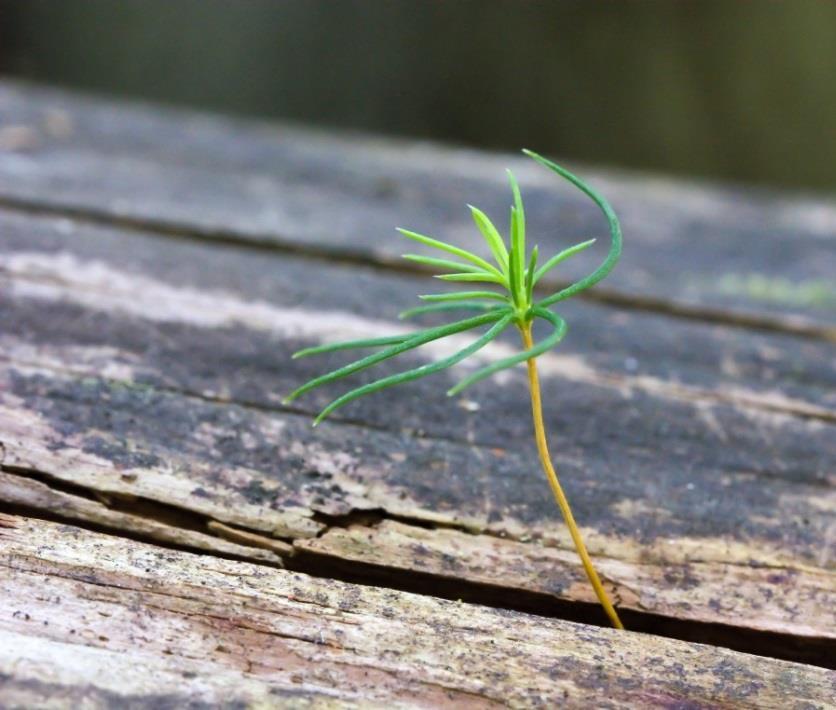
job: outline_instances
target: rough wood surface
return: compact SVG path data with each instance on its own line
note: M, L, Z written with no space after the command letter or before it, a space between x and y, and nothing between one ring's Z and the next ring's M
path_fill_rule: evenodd
M311 431L308 418L335 390L303 400L292 411L280 406L281 395L325 365L288 358L293 349L329 338L355 337L405 328L392 315L412 302L421 280L285 255L256 254L77 224L71 220L0 214L0 293L3 297L0 413L7 470L35 477L26 486L73 485L81 490L61 491L64 517L114 527L103 517L104 503L84 498L104 495L113 515L133 514L140 499L148 515L191 529L178 544L204 549L218 522L264 538L279 537L321 565L353 564L353 572L380 575L380 567L506 590L509 599L528 591L537 610L555 608L551 600L593 602L531 450L528 414L522 372L477 389L453 407L442 394L452 379L433 378L357 403L333 423ZM541 358L549 428L556 433L557 461L589 543L622 610L803 638L807 645L783 637L770 641L770 651L815 660L827 655L823 641L836 638L832 464L836 457L833 351L831 345L775 334L760 334L592 305L575 305L568 314L573 334L563 349ZM7 485L5 499L23 506L28 502ZM511 343L484 350L485 358L499 357ZM252 552L261 559L276 554L260 544ZM241 545L243 539L226 536L218 545ZM50 511L54 504L46 497L35 507Z
M625 633L394 591L368 588L249 564L177 552L55 524L0 514L0 689L4 706L29 706L146 707L277 705L292 707L639 707L826 707L836 691L836 672L630 632Z
M406 226L479 249L482 241L464 205L472 202L504 222L509 197L503 169L513 167L522 181L533 237L546 252L604 233L602 219L591 204L523 157L442 148L429 144L317 133L290 126L254 124L173 111L121 106L5 83L0 86L0 122L17 128L6 139L15 156L0 163L0 197L10 204L73 210L110 219L133 220L221 239L318 251L393 263L404 250L392 228ZM621 265L594 294L652 307L730 320L760 315L763 324L836 338L836 293L831 270L836 229L836 204L831 201L783 197L736 188L721 189L649 177L584 170L614 203L629 239ZM561 270L564 280L589 271L601 254L589 252Z
M425 276L391 267L400 245L390 228L403 223L466 242L477 236L461 206L466 200L497 209L508 200L500 178L506 158L423 146L307 133L104 103L0 83L0 511L81 525L89 532L26 521L51 539L67 534L67 560L89 545L111 545L111 563L144 547L103 533L154 543L159 559L200 560L208 569L250 569L261 580L329 578L304 584L368 583L391 591L361 590L411 607L414 592L468 602L455 608L426 598L482 629L479 615L524 612L596 623L602 621L534 457L523 372L511 372L450 402L443 394L466 367L359 401L313 432L309 416L343 389L331 387L284 408L281 396L342 357L290 361L289 354L303 345L409 329L394 316L428 288ZM596 181L614 197L634 249L603 299L564 305L570 335L557 351L541 358L546 413L559 471L602 575L631 629L694 641L827 666L836 658L836 357L829 290L836 267L836 209L827 204L598 174ZM214 698L234 685L242 701L343 707L351 693L333 696L333 687L254 681L240 655L232 667L207 656L162 658L161 646L149 645L135 683L139 699L155 676L171 698ZM107 644L86 650L48 682L48 659L66 658L65 641L28 635L26 625L9 629L15 647L31 651L32 676L0 669L0 679L21 698L79 697L79 668L132 667ZM535 223L566 228L540 245L569 244L598 230L595 214L530 167L519 166ZM748 291L732 298L710 288L709 274L718 264L817 287L768 301ZM425 705L438 700L420 681L386 678L380 698L361 684L354 699L364 706L414 690ZM758 680L775 665L753 671L753 687L775 693L736 699L757 706L808 691ZM677 705L686 691L665 695L670 679L662 669L643 676L661 705ZM547 687L532 679L531 691L496 686L518 705L536 705ZM463 704L489 703L469 682L460 662L454 691ZM332 677L331 661L313 653L297 661L306 673ZM508 339L480 352L482 362L503 356L519 345ZM446 344L381 370L390 373L446 351ZM89 697L104 707L120 701L105 681ZM225 633L243 633L234 622L217 622ZM567 688L559 672L547 692ZM711 702L697 683L693 702ZM693 647L703 666L709 652ZM590 639L605 632L583 626Z

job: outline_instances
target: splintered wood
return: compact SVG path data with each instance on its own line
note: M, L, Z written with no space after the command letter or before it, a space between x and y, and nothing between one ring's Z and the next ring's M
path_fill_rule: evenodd
M571 704L614 707L743 704L770 707L809 707L833 690L834 675L826 670L678 641L575 624L389 590L363 587L255 565L174 551L64 525L0 515L0 641L0 666L4 704L38 706L53 698L100 705L145 703L171 707L192 703L233 705L267 703L320 707L418 706L459 708L517 706L550 707Z

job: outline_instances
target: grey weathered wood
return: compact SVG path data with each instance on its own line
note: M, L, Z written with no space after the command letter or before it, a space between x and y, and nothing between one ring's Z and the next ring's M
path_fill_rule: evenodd
M417 294L445 290L445 285L427 278L277 254L272 256L227 248L206 249L205 245L93 226L68 218L39 218L0 210L4 274L23 283L54 273L67 284L53 289L52 301L66 299L68 312L81 297L100 310L117 309L116 319L126 319L129 306L142 318L198 325L207 317L198 310L214 312L209 335L217 341L217 324L227 333L223 348L253 349L266 340L265 351L255 357L238 355L241 372L225 367L219 375L239 398L275 404L306 375L304 368L321 369L320 361L310 360L278 367L291 349L342 330L349 335L361 329L387 332L411 326L396 321L397 312L420 304ZM638 389L687 400L726 401L784 413L828 419L836 409L836 355L831 344L689 321L572 301L561 307L571 330L556 354L571 356L560 361L566 376L620 389ZM66 319L36 319L33 312L7 313L5 327L9 333L20 332L26 324L28 338L57 337ZM168 290L180 286L178 313L163 312L152 303L133 303L130 283L117 283L124 272L136 288L144 288L143 277L155 277L148 299L170 300ZM162 364L173 376L192 379L193 388L202 385L187 367L174 368L178 348L200 346L194 343L176 343ZM114 285L112 305L98 300L83 285L94 280ZM213 371L208 366L200 371L203 388L218 390L221 382L212 383ZM222 344L212 341L200 350L201 359L211 358ZM287 346L270 336L271 329L292 342ZM258 307L266 303L282 307L260 313ZM245 329L240 339L231 331L236 324ZM329 320L324 316L337 310L339 315ZM77 293L71 298L62 289ZM228 302L227 312L218 312Z
M344 410L350 422L311 429L306 415L343 387L285 409L279 403L281 395L325 365L288 358L295 347L337 337L356 337L404 328L390 317L420 290L421 280L282 255L257 254L93 227L66 219L0 215L0 291L3 296L0 415L7 467L107 496L121 515L135 496L196 515L204 533L220 524L291 541L304 559L388 569L393 576L406 572L501 589L576 602L593 601L533 456L524 383L520 373L473 391L462 407L445 400L446 377L423 380L400 392L387 391ZM809 639L809 657L821 656L820 641L834 637L833 493L829 483L835 456L832 349L826 344L583 305L570 312L571 335L562 349L541 359L549 425L555 434L556 461L592 548L623 609ZM363 511L405 519L412 525L356 521L344 531L335 518ZM102 524L80 503L65 517ZM442 525L431 533L414 525Z
M280 396L343 357L290 361L289 355L300 346L409 328L394 316L434 286L423 276L391 266L402 246L389 230L400 223L473 245L477 236L461 204L471 200L500 215L508 201L501 174L507 158L416 144L341 137L96 101L0 83L0 510L86 526L90 531L13 519L32 539L6 548L14 565L25 557L31 565L0 601L19 600L19 612L55 613L58 603L20 595L73 569L66 593L82 595L76 619L115 603L122 611L102 625L101 647L83 652L19 619L3 629L13 654L0 657L0 680L20 705L60 698L114 706L123 698L106 683L83 685L107 668L134 668L138 703L157 678L169 701L215 699L234 686L236 699L310 706L386 703L411 691L437 706L437 676L401 674L359 682L351 698L328 656L303 653L298 672L330 680L322 687L279 674L264 684L257 661L244 651L160 660L172 647L144 645L141 665L118 660L122 619L137 619L136 584L216 587L217 574L353 590L330 577L491 604L497 613L464 604L451 613L482 630L480 614L508 620L508 608L594 621L597 609L534 458L524 377L513 371L450 402L442 393L466 368L359 401L313 432L309 416L345 387L331 387L283 408ZM836 644L833 467L836 460L836 359L829 285L812 301L763 302L754 292L733 298L715 293L710 279L737 270L809 284L833 276L836 210L829 204L591 172L624 217L629 248L604 300L564 304L570 335L557 351L541 358L547 421L561 475L602 575L630 627L657 635L613 650L626 670L597 676L568 650L546 686L521 661L512 674L474 690L470 666L451 664L455 699L482 706L497 698L522 706L551 705L568 672L602 683L568 690L618 703L725 702L743 686L683 685L647 654L693 660L702 679L728 662L750 674L752 706L787 705L786 697L826 703L819 670L777 671L774 662L668 643L661 633L820 664L831 664ZM566 225L560 236L536 239L548 250L601 228L595 211L531 166L511 160L523 179L533 225ZM410 594L362 591L387 602L412 630L448 605L428 598L414 615ZM262 648L262 639L221 613L211 627L233 644ZM373 623L367 659L375 669L392 657L372 642L393 630ZM140 573L123 565L136 558L168 561L164 576ZM105 583L134 590L92 600L77 586ZM511 338L481 352L482 361L499 358L519 345ZM376 371L390 373L441 352L432 350ZM280 565L330 578L318 583L277 569ZM203 577L184 554L170 548L200 552ZM493 661L503 668L514 651L511 641ZM64 665L49 679L44 669L58 658ZM632 662L646 665L638 687ZM587 626L583 638L610 638ZM213 598L226 612L235 602ZM122 537L154 543L149 550Z
M640 634L602 629L387 590L374 589L241 563L169 551L80 529L0 514L0 689L4 705L66 707L184 706L193 705L312 707L622 707L651 706L802 708L828 706L836 689L836 675L831 671Z
M390 262L405 249L393 227L406 226L475 248L483 248L464 204L474 202L504 224L509 202L503 168L512 167L519 173L526 195L532 238L547 252L606 232L601 218L584 197L559 185L555 177L521 157L490 155L409 142L329 136L287 126L270 126L101 102L10 84L0 85L0 121L17 128L0 163L0 197L9 203L76 210L113 219L133 219L223 238L345 253ZM701 307L723 310L716 317L765 316L774 327L809 329L836 341L836 289L832 278L836 265L836 205L826 200L777 198L740 189L722 189L639 176L619 176L595 170L583 171L612 201L622 218L627 239L623 262L596 295L619 289L622 299L660 308ZM559 271L564 279L586 273L602 256L589 252ZM772 282L770 298L748 283L751 276Z

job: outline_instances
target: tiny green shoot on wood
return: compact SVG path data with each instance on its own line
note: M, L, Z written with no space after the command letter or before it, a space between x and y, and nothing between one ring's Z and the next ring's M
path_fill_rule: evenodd
M509 239L507 243L489 218L478 208L469 206L474 222L486 241L495 263L458 247L406 229L398 230L404 237L444 253L444 258L405 253L405 259L441 270L437 278L447 281L482 285L472 290L419 296L426 304L401 313L402 319L440 311L461 310L475 312L472 316L444 325L406 334L341 342L307 348L293 354L294 358L343 350L374 349L373 353L305 383L286 398L287 403L308 392L430 342L477 328L488 328L470 344L449 357L400 373L384 377L345 393L326 406L314 420L314 426L337 409L360 397L449 368L480 350L509 327L516 327L521 335L524 350L470 374L448 391L450 396L497 372L526 361L536 444L541 464L566 523L588 578L612 624L619 629L623 626L593 566L551 461L546 439L536 358L559 343L566 333L566 322L549 307L596 284L610 272L620 257L622 238L619 222L608 202L595 190L564 168L532 151L524 150L525 154L571 183L592 199L606 217L610 232L610 248L606 258L595 271L569 286L538 300L534 296L534 288L540 279L560 263L590 247L595 240L586 241L563 250L540 264L537 245L526 255L526 220L520 189L512 173L508 171L513 198L510 214ZM538 343L533 342L532 325L539 318L550 326L550 333Z

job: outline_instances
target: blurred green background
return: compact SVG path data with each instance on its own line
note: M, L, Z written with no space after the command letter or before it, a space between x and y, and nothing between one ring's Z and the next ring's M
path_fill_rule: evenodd
M517 0L440 1L212 0L3 0L0 6L0 73L102 93L156 100L231 113L291 119L302 123L423 137L499 150L528 146L572 160L830 192L836 188L836 2L536 2Z

